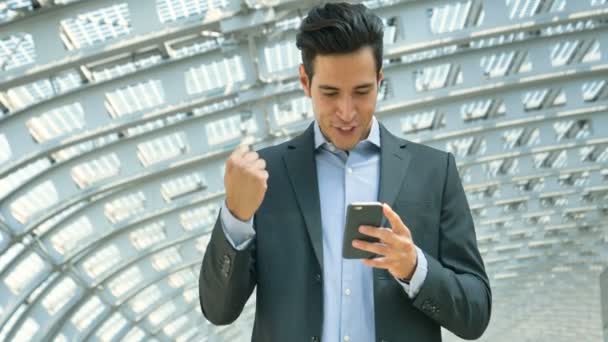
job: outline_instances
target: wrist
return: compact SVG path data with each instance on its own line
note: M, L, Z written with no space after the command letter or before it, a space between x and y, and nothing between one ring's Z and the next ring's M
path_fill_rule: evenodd
M417 267L418 261L417 254L415 257L414 266L406 276L399 278L397 278L398 280L407 284L409 284L409 283L411 280L412 279Z
M409 284L411 280L411 279L402 278L398 278L397 280L408 285L409 285Z
M241 212L237 210L234 209L234 206L231 206L231 202L226 197L225 203L226 207L232 216L241 221L245 222L250 220L253 215L245 215Z

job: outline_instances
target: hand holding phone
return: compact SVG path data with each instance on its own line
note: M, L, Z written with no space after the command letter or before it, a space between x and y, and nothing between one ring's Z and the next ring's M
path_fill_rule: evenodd
M381 227L384 216L382 203L376 202L355 202L348 205L347 210L346 222L345 226L343 242L343 258L349 259L372 258L376 254L358 249L352 246L352 241L356 239L371 242L378 242L379 240L359 232L359 226L366 225L376 227Z

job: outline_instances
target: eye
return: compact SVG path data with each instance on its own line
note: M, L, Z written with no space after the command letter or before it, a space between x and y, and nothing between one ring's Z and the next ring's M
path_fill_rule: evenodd
M324 96L329 97L334 97L338 94L336 93L323 93Z
M359 95L366 95L370 93L370 91L357 91L356 94Z

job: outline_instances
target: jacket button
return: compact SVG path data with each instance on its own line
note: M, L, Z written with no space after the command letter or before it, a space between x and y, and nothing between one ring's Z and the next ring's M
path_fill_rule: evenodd
M314 342L319 342L319 337L315 336L312 336L311 341Z
M321 281L321 276L318 272L315 276L315 280L319 282Z

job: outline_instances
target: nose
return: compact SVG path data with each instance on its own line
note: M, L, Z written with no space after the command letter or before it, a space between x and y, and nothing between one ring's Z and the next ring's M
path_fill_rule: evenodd
M353 120L356 115L356 113L352 97L350 96L344 96L341 100L338 107L337 115L342 121L346 122L350 122Z

